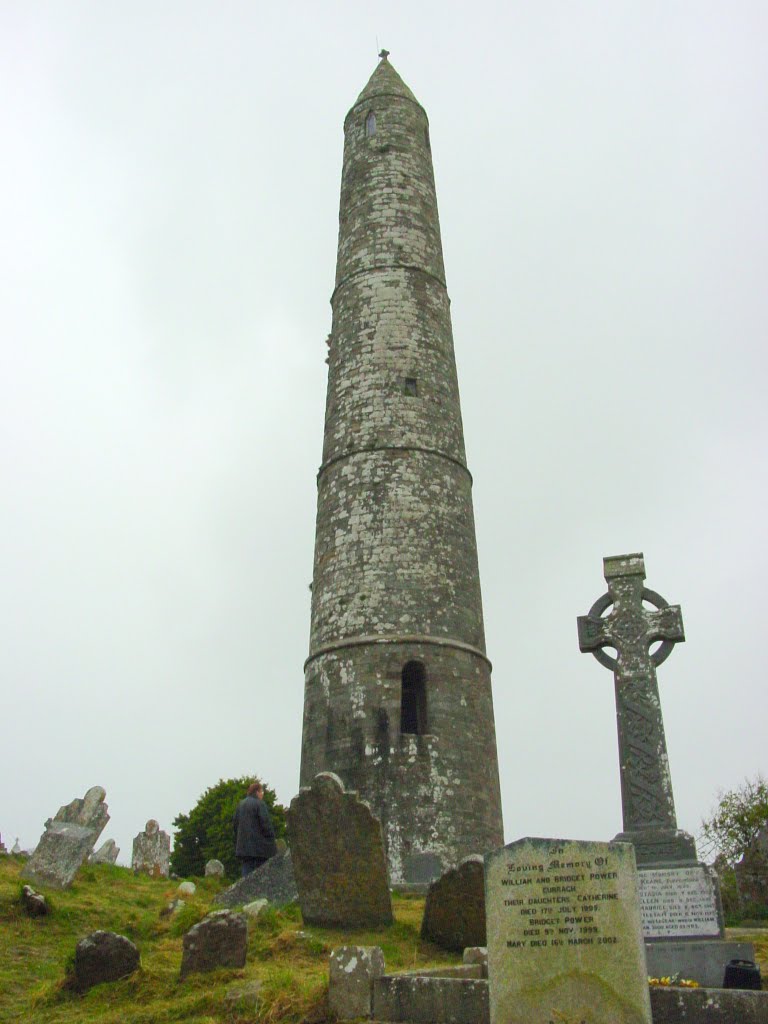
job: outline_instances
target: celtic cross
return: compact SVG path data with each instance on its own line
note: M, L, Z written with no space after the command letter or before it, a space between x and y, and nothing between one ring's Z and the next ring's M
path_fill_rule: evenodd
M624 833L619 836L635 843L638 861L695 858L692 837L678 830L656 674L656 667L666 660L675 644L685 640L680 607L670 605L656 593L644 587L645 569L642 553L604 558L604 573L609 589L592 607L587 615L578 617L579 648L582 652L592 653L599 662L614 672ZM605 647L616 648L616 659L605 652ZM657 650L650 652L650 646L657 641L662 641Z

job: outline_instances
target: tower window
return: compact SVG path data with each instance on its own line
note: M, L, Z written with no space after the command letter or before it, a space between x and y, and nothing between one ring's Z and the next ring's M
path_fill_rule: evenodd
M411 661L404 666L402 673L400 730L402 734L412 734L421 735L427 732L426 680L425 666L420 662Z
M418 396L418 386L417 379L413 377L406 377L404 381L404 394L407 396Z
M366 118L365 127L366 137L373 137L376 133L376 119L374 111L370 111Z

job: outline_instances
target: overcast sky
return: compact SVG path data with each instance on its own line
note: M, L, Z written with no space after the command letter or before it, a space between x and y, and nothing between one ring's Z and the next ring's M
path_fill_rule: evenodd
M720 790L767 769L766 436L768 8L763 0L680 0L507 3L315 3L5 0L0 5L0 331L1 613L0 832L7 845L34 846L48 816L96 783L106 787L111 818L101 840L114 837L128 863L132 838L152 816L165 828L219 778L259 772L287 804L298 789L304 660L307 655L317 472L321 453L344 117L375 67L380 46L428 111L478 537L488 648L493 676L506 841L529 835L606 840L622 828L612 675L577 648L576 621L604 591L602 556L643 550L650 587L681 606L687 635L658 673L680 827L695 832Z

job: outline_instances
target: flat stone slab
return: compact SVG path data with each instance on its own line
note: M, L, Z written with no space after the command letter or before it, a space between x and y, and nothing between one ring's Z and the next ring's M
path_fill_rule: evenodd
M412 1024L485 1024L489 1021L488 982L484 980L470 980L413 974L399 975L386 975L373 981L373 1016L376 1021L405 1022Z
M287 814L288 835L302 916L306 924L327 927L373 927L393 923L386 859L381 826L366 803L353 791L346 791L340 779L331 772L316 775L311 787L303 788L292 801Z
M650 994L654 1024L724 1024L768 1024L768 992L713 989L689 989L653 987Z
M102 787L96 786L88 790L83 799L78 798L60 808L54 818L47 821L44 832L34 852L25 865L20 877L39 885L59 889L67 888L72 882L79 868L91 853L99 836L109 820L108 808L104 801L106 794Z
M491 1024L551 1024L552 1020L594 1024L652 1024L637 885L637 874L634 849L628 844L525 838L485 855L488 968Z
M461 952L468 947L485 946L486 940L484 869L482 856L473 855L466 858L455 867L450 869L430 885L427 896L421 930L421 938L450 950Z
M215 896L213 902L218 905L229 907L241 906L261 898L266 899L275 906L283 906L298 899L298 892L293 872L292 860L290 851L286 851L271 858L253 872L224 891Z

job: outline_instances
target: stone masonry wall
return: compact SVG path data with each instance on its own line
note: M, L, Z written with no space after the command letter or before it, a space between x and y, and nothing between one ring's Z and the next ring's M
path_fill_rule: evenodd
M383 824L392 879L402 880L408 855L435 852L446 865L503 843L489 664L486 657L469 472L466 464L448 297L446 287L426 113L385 58L346 118L336 285L333 295L323 460L319 473L310 652L306 666L301 785L307 785L318 771L331 770L369 801ZM413 659L425 666L427 725L420 735L400 732L402 668Z

